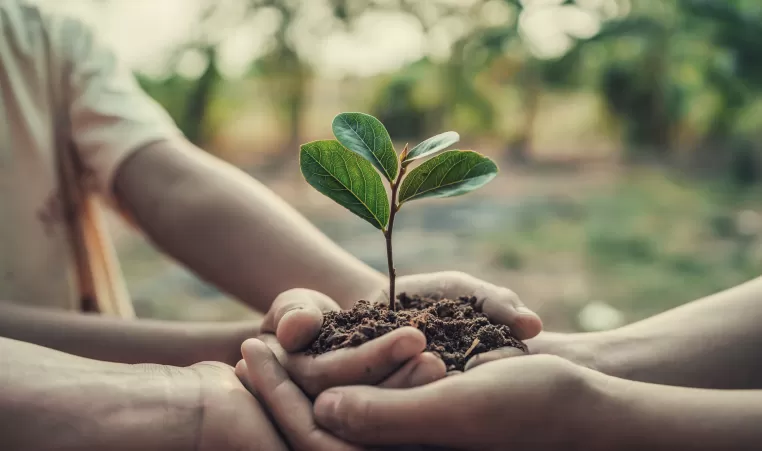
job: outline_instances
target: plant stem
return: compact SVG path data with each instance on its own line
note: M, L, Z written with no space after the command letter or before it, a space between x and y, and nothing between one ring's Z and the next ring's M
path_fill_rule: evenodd
M395 181L391 183L391 200L389 221L387 230L384 233L386 240L389 280L389 310L395 311L395 301L396 297L395 292L396 270L394 266L392 240L392 236L394 220L399 207L397 200L398 189L406 169L406 165L401 165L399 173Z

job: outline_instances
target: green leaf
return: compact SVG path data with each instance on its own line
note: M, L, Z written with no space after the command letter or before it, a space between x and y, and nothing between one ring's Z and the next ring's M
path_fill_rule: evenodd
M385 229L389 221L390 207L386 191L380 176L369 162L342 146L338 141L332 140L310 142L301 146L300 157L300 168L307 182L320 192L381 230Z
M360 155L372 163L388 180L393 181L396 177L399 169L397 157L389 133L380 121L374 117L363 113L341 113L334 118L332 125L333 132L339 142L348 149Z
M449 197L461 195L479 188L489 182L497 175L498 169L495 163L487 157L472 151L451 150L443 153L427 161L411 171L401 184L399 195L400 204L406 201L430 197Z
M408 152L407 157L402 161L407 162L433 155L459 141L460 137L459 134L453 131L449 131L430 138L420 143Z

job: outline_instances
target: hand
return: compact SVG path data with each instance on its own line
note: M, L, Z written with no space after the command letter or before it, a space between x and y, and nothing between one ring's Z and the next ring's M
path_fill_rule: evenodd
M565 449L573 443L582 429L581 421L594 421L594 406L588 379L597 374L559 358L550 356L528 356L520 358L496 361L467 372L413 389L395 390L363 386L335 388L322 393L315 402L314 411L317 423L340 438L362 445L422 445L445 446L468 450L536 449Z
M293 450L328 451L360 451L356 447L333 436L316 425L312 412L312 403L302 391L290 378L268 346L260 340L252 339L245 342L241 349L244 358L236 367L236 373L246 384L248 389L264 403L268 411Z
M417 329L409 327L399 329L357 347L341 349L317 356L309 356L299 353L317 337L323 321L323 312L340 310L339 305L323 294L308 289L292 289L278 296L263 321L262 331L268 333L260 337L269 347L294 381L309 395L313 397L328 388L344 385L366 384L371 385L381 384L386 387L410 387L425 384L445 376L445 367L443 362L430 353L422 353L426 345L425 336ZM246 371L240 370L239 376L245 377Z
M397 278L398 291L430 297L455 299L461 296L473 296L477 298L476 308L484 313L493 322L506 325L510 328L515 337L522 340L530 339L538 335L542 329L542 322L538 315L526 307L515 293L509 289L491 284L461 272L450 271L444 272L405 276ZM524 355L522 350L512 347L504 347L490 352L479 354L468 360L465 370L469 370L477 365L485 362L508 357ZM372 298L377 302L388 302L388 288L378 293ZM528 342L530 352L534 349Z
M477 299L476 308L488 316L491 321L509 326L516 337L522 340L531 338L539 334L542 329L542 322L538 315L524 305L517 295L509 289L491 284L465 273L454 271L441 272L398 277L396 284L398 293L405 292L410 295L419 295L424 297L457 299L462 296L473 296ZM388 302L388 287L370 298L377 302Z
M314 423L310 399L326 389L340 385L377 384L387 388L411 387L428 383L444 377L445 367L442 361L429 353L422 353L426 345L425 336L413 327L399 329L355 348L341 349L317 356L308 356L298 352L313 341L322 325L324 312L340 309L338 305L325 295L308 289L294 289L283 293L276 298L263 321L262 329L265 334L256 339L247 340L240 348L244 358L236 365L235 374L257 398L262 401L292 448L299 450L354 450L353 446L342 442L321 430Z
M289 449L280 437L278 431L271 423L268 416L259 403L246 389L235 375L232 367L218 362L202 362L189 367L198 377L201 383L201 408L199 417L200 425L196 432L197 442L195 449L202 451L248 450L285 450ZM311 414L308 408L294 414Z

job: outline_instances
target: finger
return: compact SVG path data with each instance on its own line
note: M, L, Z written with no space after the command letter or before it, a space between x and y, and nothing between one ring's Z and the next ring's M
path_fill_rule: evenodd
M504 347L489 352L478 354L473 357L466 362L465 370L467 371L485 363L501 359L521 356L528 355L523 350L513 347Z
M253 394L251 386L248 380L248 368L244 360L242 358L236 365L234 370L235 374L247 390Z
M410 388L431 383L444 377L446 372L446 367L443 361L431 353L422 353L410 360L401 368L382 382L379 386L385 388Z
M262 328L263 332L275 333L282 346L289 352L293 352L303 349L313 341L318 335L323 322L323 312L340 310L340 306L327 296L317 291L304 289L293 289L280 294L274 301L263 322Z
M519 339L529 339L540 333L542 329L542 322L539 316L524 305L517 295L512 291L506 288L482 282L475 294L477 298L476 308L480 310L493 322L509 326L514 336Z
M376 338L359 346L341 349L316 356L289 355L288 372L308 394L315 396L328 388L347 385L378 384L411 359L424 351L426 344L426 339L422 332L412 327L403 327Z
M280 365L265 343L256 339L250 339L243 344L242 349L248 372L248 377L253 388L267 407L281 430L292 447L297 450L334 450L357 451L358 449L332 436L319 428L314 421L310 402L297 386L291 381L285 371Z
M463 405L453 404L451 396L453 384L448 382L458 378L446 378L435 383L412 389L388 389L366 386L343 387L328 390L320 395L315 402L314 412L317 423L332 433L346 440L365 445L394 445L414 443L424 445L437 445L450 444L449 431L462 431L467 422L461 424L457 423Z

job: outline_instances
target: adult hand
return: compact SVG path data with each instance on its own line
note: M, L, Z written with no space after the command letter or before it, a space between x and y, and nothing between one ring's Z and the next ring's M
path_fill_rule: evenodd
M337 303L321 293L305 289L292 289L278 296L263 321L262 330L267 333L259 338L268 345L293 380L309 395L314 397L326 389L337 386L363 384L373 385L380 384L387 387L411 387L431 382L445 376L445 367L442 361L429 353L423 353L426 343L425 336L417 329L409 327L399 329L357 347L341 349L316 356L307 356L300 352L316 338L322 325L324 312L341 310Z
M231 366L217 362L203 362L188 367L197 375L201 385L201 404L198 430L194 432L197 439L195 449L202 451L247 450L245 451L288 450L288 446L281 438L276 428L270 421L267 414L258 401L249 393L236 376ZM312 415L308 409L302 412Z
M273 420L293 450L328 451L356 451L360 449L333 436L316 425L312 411L312 402L292 380L268 346L264 342L257 339L250 339L243 344L241 350L244 358L235 368L236 374L246 383L247 387L264 404Z
M491 321L509 326L516 338L524 340L534 337L539 334L542 329L542 322L538 315L524 305L518 296L508 288L497 286L462 272L452 271L441 272L403 276L398 278L396 284L398 293L404 292L410 295L419 295L425 297L456 299L461 296L476 297L476 309L487 315ZM388 302L388 287L371 298L378 302Z
M449 271L399 277L397 283L398 291L430 297L455 299L461 296L472 296L476 298L476 309L486 314L489 319L496 323L507 325L516 338L523 340L531 339L539 334L542 329L542 322L538 315L528 308L512 290L489 283L462 272ZM524 355L523 350L513 347L505 347L485 353L475 355L466 363L466 371L482 363L503 358ZM388 288L378 294L375 299L379 302L388 302ZM531 353L533 346L527 343Z
M589 380L597 374L554 356L529 356L521 358L500 360L434 383L412 389L394 390L364 386L344 387L327 390L316 399L314 407L315 418L318 424L340 438L362 445L423 445L444 446L468 450L538 449L572 449L584 425L581 421L593 420L594 408Z

